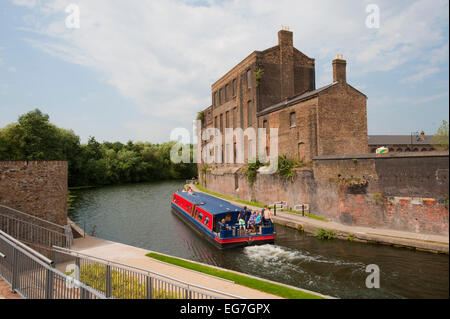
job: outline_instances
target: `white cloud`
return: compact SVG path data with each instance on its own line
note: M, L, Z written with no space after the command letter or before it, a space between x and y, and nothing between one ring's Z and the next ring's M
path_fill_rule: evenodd
M38 0L12 0L13 4L21 6L24 6L28 8L32 8L36 6L39 2Z
M436 67L430 67L428 68L422 69L422 70L412 75L401 80L402 83L408 83L419 82L430 76L435 74L441 71L440 68Z
M449 95L449 91L445 91L440 93L420 98L415 98L409 97L399 98L398 97L397 102L403 103L414 104L414 105L427 103L441 99L448 96Z
M211 0L201 7L194 1L166 0L145 1L135 0L113 2L106 0L76 0L80 8L80 29L65 29L65 7L73 1L50 0L43 3L36 1L14 0L13 3L33 8L34 17L27 17L26 21L32 32L26 40L34 47L66 61L94 69L104 79L139 106L143 118L165 121L165 135L171 126L182 124L188 128L195 114L210 103L210 85L232 67L254 50L262 50L277 44L276 33L282 25L289 25L294 33L294 46L309 56L315 58L318 84L331 83L331 61L338 52L348 59L349 71L352 75L363 75L373 71L390 71L417 59L423 59L424 52L435 50L432 60L441 61L448 53L448 44L445 52L445 29L448 25L448 4L446 0L404 2L380 1L381 23L380 29L368 29L365 25L366 14L364 2L324 0L312 2L280 0L218 1ZM435 70L431 69L420 74L405 74L405 81L415 81L430 75ZM127 128L148 132L146 124L129 124Z

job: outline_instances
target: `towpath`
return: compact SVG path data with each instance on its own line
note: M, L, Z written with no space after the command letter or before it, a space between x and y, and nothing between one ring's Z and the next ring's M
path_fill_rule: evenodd
M87 255L103 258L133 266L139 267L184 281L204 287L210 288L245 298L252 299L279 299L281 297L243 286L227 280L163 262L145 256L152 251L119 243L85 235L84 238L75 239L74 244L71 249ZM287 287L326 297L317 293L290 286ZM231 270L215 267L215 268L232 272ZM246 274L235 272L241 275L248 276ZM210 268L215 266L208 265ZM276 284L287 286L279 283ZM269 280L258 278L267 281Z
M314 233L319 229L324 229L333 231L339 239L376 243L395 246L413 248L421 250L449 254L449 237L447 236L417 233L388 229L344 225L333 221L324 221L284 211L277 211L275 216L272 215L275 223L301 230L310 233ZM250 209L259 211L262 208L249 205L245 205ZM226 200L238 206L244 206L243 204L232 200ZM195 185L191 184L192 190L201 192Z

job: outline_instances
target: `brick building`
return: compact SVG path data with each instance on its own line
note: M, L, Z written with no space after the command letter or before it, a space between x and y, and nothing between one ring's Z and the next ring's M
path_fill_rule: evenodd
M202 129L214 127L225 133L225 128L278 128L278 154L285 154L289 157L309 163L314 156L340 154L359 154L368 153L366 96L347 83L346 74L346 62L339 54L333 62L333 76L332 83L320 88L315 87L315 60L305 55L293 46L293 33L284 29L278 32L278 45L262 51L255 51L234 67L212 85L212 105L202 111L203 116ZM215 149L216 162L225 163L225 152L236 154L236 137L231 144L222 138L222 153ZM255 157L257 148L253 137L246 136L244 140L244 161ZM215 164L219 167L240 167L235 164ZM204 141L202 147L208 142Z

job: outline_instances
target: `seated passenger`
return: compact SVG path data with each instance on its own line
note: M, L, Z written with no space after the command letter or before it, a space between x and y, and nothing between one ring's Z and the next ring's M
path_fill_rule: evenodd
M256 229L257 229L261 228L259 227L262 226L262 215L261 213L257 213L255 220L254 226L255 224Z
M255 226L256 214L257 213L253 211L251 214L251 215L248 222L248 227L251 228L251 231L254 232L256 231Z
M222 219L222 220L218 222L219 228L219 232L223 230L227 230L231 229L231 227L227 225L225 219Z

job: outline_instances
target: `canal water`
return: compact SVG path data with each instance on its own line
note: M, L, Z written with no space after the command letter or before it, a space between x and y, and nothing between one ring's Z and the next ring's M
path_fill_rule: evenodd
M170 206L171 195L183 186L183 181L164 182L103 187L73 191L76 196L74 207L69 213L69 217L81 227L85 227L87 233L98 237L155 251L226 268L306 289L341 298L449 298L449 256L372 244L367 244L338 240L322 241L293 229L276 225L277 238L274 245L265 245L220 251L197 235L175 215L171 213ZM374 263L380 268L380 288L366 289L366 266Z

